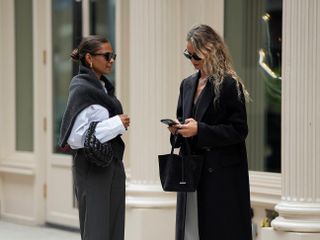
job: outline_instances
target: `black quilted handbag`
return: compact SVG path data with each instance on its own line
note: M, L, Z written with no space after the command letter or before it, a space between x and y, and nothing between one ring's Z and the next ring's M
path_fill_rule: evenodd
M97 139L94 133L95 133L95 129L98 122L91 122L90 125L85 137L84 146L84 153L88 161L89 161L100 167L108 167L115 158L113 153L112 146L110 142L102 143Z
M160 180L164 191L175 192L193 192L197 190L198 185L201 175L203 163L203 156L199 155L192 155L188 142L185 139L186 145L186 155L180 155L174 154L174 150L175 142L172 146L171 152L170 154L158 155L159 167Z

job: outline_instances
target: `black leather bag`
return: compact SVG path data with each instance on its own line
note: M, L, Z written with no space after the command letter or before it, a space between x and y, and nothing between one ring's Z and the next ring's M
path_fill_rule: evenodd
M196 191L201 175L203 163L203 157L200 155L192 155L189 145L186 140L187 155L180 155L174 154L174 148L175 142L172 146L170 154L158 155L159 167L160 180L164 191L175 192L192 192Z
M102 143L97 139L94 133L95 133L95 129L98 122L91 122L89 128L85 137L84 148L84 153L88 161L89 161L100 167L108 167L115 158L113 153L112 146L110 142Z

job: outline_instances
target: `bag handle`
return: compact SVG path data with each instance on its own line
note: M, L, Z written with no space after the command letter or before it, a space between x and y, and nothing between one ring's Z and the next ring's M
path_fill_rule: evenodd
M181 157L181 179L179 183L180 185L184 185L187 184L185 178L185 162L183 157ZM183 137L186 147L187 151L187 155L190 159L192 157L191 150L189 143L186 138ZM177 138L178 140L178 135L174 135L174 140L172 145L171 152L170 154L173 155L174 150L174 146L176 145Z
M174 147L176 144L176 140L177 142L178 135L174 134L174 136L173 134L174 138L171 150L170 154L172 155L174 152Z
M186 147L186 156L187 154L190 158L192 154L191 151L190 145L187 139L188 138L182 137L185 143ZM178 135L174 135L173 134L174 138L170 154L172 155L174 152L174 147L176 144L178 137Z

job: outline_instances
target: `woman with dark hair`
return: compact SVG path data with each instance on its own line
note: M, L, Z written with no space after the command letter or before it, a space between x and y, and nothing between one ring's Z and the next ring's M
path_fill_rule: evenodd
M80 61L78 74L72 80L70 84L68 101L61 125L60 142L61 147L68 145L74 150L73 169L73 176L76 196L78 201L81 238L85 240L124 240L125 188L125 174L122 160L124 149L124 144L120 136L126 131L130 123L129 117L123 113L121 104L114 94L114 87L104 75L110 73L116 56L109 41L101 36L90 36L83 39L77 48L73 50L71 56L73 60ZM109 156L107 163L98 160L99 155L104 159ZM101 149L106 146L110 147L101 152ZM90 146L91 151L87 150Z
M176 147L181 147L180 153L184 155L187 151L188 144L193 153L203 156L204 162L199 184L196 192L178 193L177 201L176 240L252 240L251 229L250 201L247 159L245 141L248 131L245 101L249 99L249 95L232 66L228 51L226 46L220 37L209 25L198 25L191 29L187 35L186 49L183 55L190 60L197 72L183 80L180 87L180 93L177 110L177 118L183 122L169 127L172 138L177 136Z

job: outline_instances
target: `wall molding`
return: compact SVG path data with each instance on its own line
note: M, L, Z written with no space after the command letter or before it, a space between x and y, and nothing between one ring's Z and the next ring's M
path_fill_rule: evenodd
M17 224L30 225L38 225L39 223L36 218L31 217L27 217L23 215L14 214L3 212L1 212L1 219L7 221L13 222Z
M281 198L281 174L277 173L259 172L251 171L249 172L250 184L251 204L256 206L271 207L273 208L276 204L278 204Z
M36 165L34 161L30 162L14 160L15 161L1 161L0 164L0 173L9 173L14 174L25 175L34 176L36 169L35 171Z
M71 168L72 166L72 157L68 155L56 154L52 154L51 157L48 157L47 161L51 161L47 164L53 167L66 168Z
M126 206L129 208L176 208L176 194L174 193L164 192L159 184L142 184L128 183L126 187L126 191L127 195L126 198Z
M73 213L67 214L63 212L53 211L51 211L47 213L47 222L51 223L51 222L55 223L59 222L59 225L75 227L75 228L79 228L79 220L78 215L77 213Z

